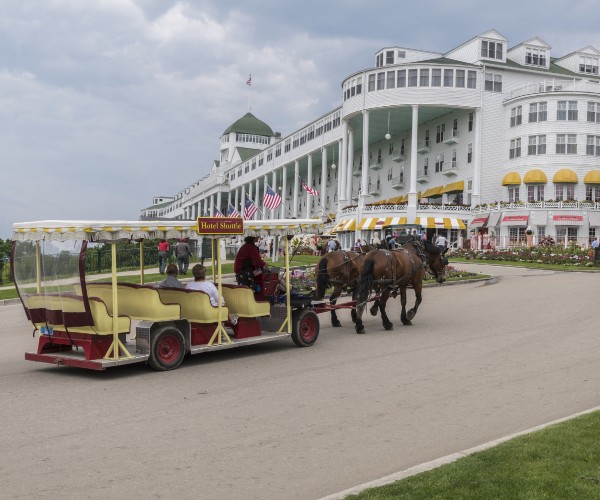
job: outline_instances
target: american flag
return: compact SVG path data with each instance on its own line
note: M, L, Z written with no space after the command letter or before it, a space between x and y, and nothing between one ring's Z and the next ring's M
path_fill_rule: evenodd
M252 78L250 73L248 80L246 82L247 85L250 86L251 86L252 82Z
M227 212L228 217L240 217L240 213L230 204L229 203L228 210L228 214Z
M247 195L245 199L244 210L244 219L248 220L252 218L256 213L258 209L254 202L253 202Z
M217 208L215 206L215 215L213 216L218 217L224 217L223 213Z
M318 196L319 194L319 192L315 189L309 186L304 182L302 178L300 178L301 183L302 187L309 195Z
M267 183L266 188L266 192L263 199L263 207L270 209L275 209L280 206L282 202L282 199Z

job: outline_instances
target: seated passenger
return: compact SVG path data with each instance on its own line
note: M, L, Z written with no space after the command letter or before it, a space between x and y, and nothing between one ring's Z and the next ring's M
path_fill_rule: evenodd
M205 281L206 272L205 267L200 264L196 264L192 269L192 273L194 277L194 282L190 282L186 284L186 289L203 291L209 295L211 304L214 308L218 306L218 291L216 286L211 281ZM226 305L222 297L222 306Z
M161 281L158 284L159 287L183 288L183 286L177 278L178 274L178 269L177 265L173 264L169 264L166 269L167 276Z

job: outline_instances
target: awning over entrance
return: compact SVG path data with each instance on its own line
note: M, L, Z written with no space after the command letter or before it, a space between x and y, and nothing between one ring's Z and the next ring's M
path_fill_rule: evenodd
M584 184L600 184L600 170L591 170L585 175L584 180Z
M439 186L437 187L429 188L422 194L422 198L437 197L442 196L443 192L442 193L443 187L444 186Z
M480 215L476 217L473 218L469 223L469 227L474 228L484 227L486 224L488 220L489 216L489 214L484 214L486 215Z
M488 227L492 228L497 226L501 216L501 212L495 212L491 213L489 218L487 222L487 227Z
M506 174L503 178L502 183L503 186L508 185L520 185L521 183L521 178L519 174L515 172L511 172Z
M415 224L420 224L423 228L454 229L466 229L464 222L460 219L443 217L445 218L425 217L416 217Z
M583 214L580 212L557 212L552 215L552 220L555 225L578 226L583 225Z
M443 193L450 193L463 192L464 190L464 181L456 181L458 182L450 183L443 187L442 192Z
M527 184L535 183L538 184L543 184L547 183L547 179L546 175L542 170L538 169L534 169L527 172L524 177L524 183Z
M513 226L524 227L528 225L529 213L520 213L522 214L508 213L510 214L505 214L502 218L501 222L501 226Z
M392 217L374 218L368 217L362 219L359 224L358 228L361 230L377 230L381 229L386 226L400 224L406 224L406 217Z
M555 173L553 180L554 183L578 183L578 179L576 173L569 169L562 169Z
M342 219L331 231L331 233L334 233L348 231L354 231L356 227L356 220L354 219Z

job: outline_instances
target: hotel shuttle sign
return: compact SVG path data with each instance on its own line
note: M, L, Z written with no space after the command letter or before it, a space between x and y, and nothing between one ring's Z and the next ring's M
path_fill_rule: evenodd
M243 218L229 217L199 217L197 220L197 233L203 235L236 235L243 234L244 230L243 222Z

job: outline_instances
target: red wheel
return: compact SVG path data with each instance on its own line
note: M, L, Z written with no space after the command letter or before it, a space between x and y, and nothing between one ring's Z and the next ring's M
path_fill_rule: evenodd
M152 342L150 356L148 363L153 369L160 370L171 370L177 368L181 363L185 355L185 342L183 334L178 330L171 326L165 326L156 330L152 335Z
M314 311L307 309L300 309L302 310L295 311L292 316L292 339L297 346L302 347L312 346L316 341L319 335L320 325L318 317Z

